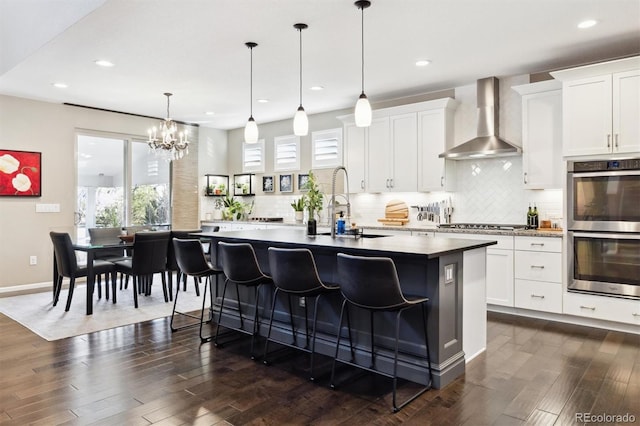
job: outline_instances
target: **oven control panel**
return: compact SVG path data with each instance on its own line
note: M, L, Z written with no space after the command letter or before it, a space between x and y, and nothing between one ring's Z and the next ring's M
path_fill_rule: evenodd
M591 161L582 161L570 162L568 165L569 172L590 172L605 171L628 170L640 170L640 159L626 159L622 160L613 160Z

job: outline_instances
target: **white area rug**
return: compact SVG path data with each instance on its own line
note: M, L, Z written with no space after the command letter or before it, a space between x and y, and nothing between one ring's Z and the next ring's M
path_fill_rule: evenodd
M117 303L113 305L112 300L97 299L97 294L94 295L93 315L86 315L85 301L86 289L85 285L76 286L69 312L64 312L68 290L63 287L58 304L54 308L52 300L52 292L46 292L2 298L0 298L0 312L18 322L45 339L51 341L164 317L172 315L173 302L164 303L161 282L158 278L154 283L151 296L138 295L139 309L134 308L131 284L128 289L119 290L117 294ZM180 312L200 311L202 304L202 284L200 297L196 296L193 282L190 277L187 292L180 292L177 308Z

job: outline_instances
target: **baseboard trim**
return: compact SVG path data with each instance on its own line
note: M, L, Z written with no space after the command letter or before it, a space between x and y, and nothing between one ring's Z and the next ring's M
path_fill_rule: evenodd
M19 295L36 293L48 291L52 291L53 286L53 282L42 282L40 283L35 283L27 284L5 287L0 287L0 297L7 297Z

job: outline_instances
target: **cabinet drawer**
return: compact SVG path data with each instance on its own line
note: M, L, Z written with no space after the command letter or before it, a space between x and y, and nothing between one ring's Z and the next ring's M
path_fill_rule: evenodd
M562 238L550 237L527 237L515 236L515 250L522 250L537 251L548 252L555 252L559 253L562 252Z
M497 241L497 245L487 246L490 248L505 249L512 250L514 246L514 236L496 235L476 233L460 233L438 232L436 230L436 237L453 238L467 239L489 241Z
M640 301L593 295L572 293L566 292L563 297L563 312L566 314L618 322L640 325Z
M515 277L521 279L540 281L544 281L562 283L562 257L560 253L538 252L515 250Z
M554 283L516 279L515 282L515 307L540 311L556 313L562 313L562 285L559 283Z

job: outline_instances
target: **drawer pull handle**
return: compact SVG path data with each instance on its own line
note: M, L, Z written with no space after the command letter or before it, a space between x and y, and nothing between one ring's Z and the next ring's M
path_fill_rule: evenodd
M544 243L532 243L529 245L534 246L538 246L543 247L544 245Z
M632 313L633 316L636 317L640 317L640 314L636 313Z
M531 297L534 298L544 299L545 297L546 296L542 295L531 294Z
M583 309L587 309L592 311L596 311L594 310L597 308L588 306L580 305L580 308Z
M544 265L531 265L531 269L532 268L544 269L545 268Z

